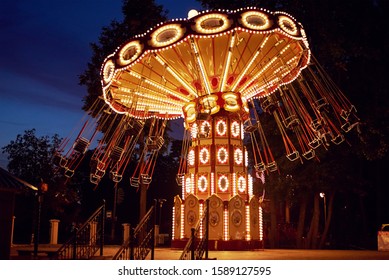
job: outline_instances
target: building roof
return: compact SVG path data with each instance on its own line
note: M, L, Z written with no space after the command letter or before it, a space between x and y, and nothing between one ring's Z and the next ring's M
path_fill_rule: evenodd
M18 192L22 191L31 190L36 191L39 189L38 188L31 184L11 174L11 173L0 167L0 190L5 190Z

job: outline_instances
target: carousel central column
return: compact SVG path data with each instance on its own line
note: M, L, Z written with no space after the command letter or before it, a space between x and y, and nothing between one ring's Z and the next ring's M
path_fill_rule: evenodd
M238 241L249 241L259 235L250 231L253 225L255 232L259 232L258 227L259 221L252 223L249 216L253 212L251 205L251 199L257 199L253 196L252 179L247 170L247 153L243 143L244 132L243 125L248 116L248 109L247 104L238 93L228 92L221 92L201 97L185 106L184 110L186 127L190 132L192 141L188 151L187 171L183 179L183 191L181 199L176 199L174 216L176 227L174 234L176 238L185 239L190 237L191 228L195 227L204 210L206 200L210 200L209 238L214 244ZM258 203L255 203L257 209L253 211L258 214ZM259 220L256 213L253 218Z

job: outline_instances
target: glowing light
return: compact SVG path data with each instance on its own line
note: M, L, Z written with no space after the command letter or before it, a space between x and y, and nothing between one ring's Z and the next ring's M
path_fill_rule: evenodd
M171 24L160 27L151 34L151 44L155 47L165 47L176 42L180 39L181 39L184 33L184 31L179 24Z
M201 175L198 180L198 188L200 192L205 192L208 188L208 181L206 176L205 175Z
M263 241L263 210L261 206L259 206L259 237L260 241Z
M237 184L238 184L238 190L240 193L244 193L246 190L246 180L244 176L239 176Z
M203 220L202 218L204 214L204 205L203 203L199 203L199 213L200 225L200 229L199 234L201 239L203 236Z
M103 81L107 84L111 81L115 73L115 65L113 61L109 59L105 62L102 73L103 79Z
M190 19L198 15L199 13L197 10L193 9L191 9L188 13L188 19Z
M210 153L208 148L207 147L203 147L200 151L200 157L199 155L200 161L202 164L206 164L209 163L210 157Z
M185 235L184 233L185 219L185 212L184 214L185 207L183 203L181 206L181 223L180 228L181 230L180 235L180 239L183 239Z
M196 119L196 107L195 109L196 104L193 102L192 102L188 104L183 108L183 110L186 115L185 121L188 123L194 122Z
M239 97L236 93L230 92L228 93L223 94L223 98L225 101L224 108L226 111L235 112L239 110L240 108L238 101L238 97Z
M191 178L189 177L187 177L185 181L185 188L186 194L192 193L191 192L191 188L192 190L191 183Z
M239 137L240 131L240 125L238 121L233 121L231 125L231 133L233 137Z
M195 162L195 151L192 149L191 149L188 154L188 162L190 166L194 166Z
M228 72L232 55L233 54L232 49L235 43L235 36L232 36L231 39L229 49L226 60L224 65L224 72L222 76L221 87L222 88L220 88L222 92L225 91L225 87L227 83L226 84L227 76Z
M225 208L223 213L224 223L223 231L224 231L223 237L226 242L229 238L229 232L228 215L228 210L229 209Z
M228 152L226 148L225 147L221 147L221 149L220 147L217 153L217 158L219 163L222 164L226 164L228 161Z
M248 176L248 187L249 197L251 198L253 195L253 178L249 173Z
M207 137L211 134L211 126L209 122L208 121L204 121L204 123L203 121L200 128L200 132Z
M227 16L228 15L212 13L214 14L203 15L205 16L199 17L196 21L196 25L195 27L197 32L205 34L212 34L221 32L229 28L230 24L228 20Z
M241 149L242 148L235 148L234 155L234 160L237 165L241 165L243 162L243 153Z
M204 97L203 97L199 100L200 104L205 108L205 111L210 111L210 114L215 114L220 110L220 106L218 104L217 106L217 101L218 97L215 95L208 95Z
M227 131L227 125L225 121L223 120L218 120L216 124L216 131L218 136L225 136Z
M291 35L296 36L298 35L298 29L294 21L288 17L286 16L279 16L278 22L282 30Z
M191 127L191 135L192 139L196 139L198 134L198 130L199 131L197 123L193 123L193 125Z
M250 11L242 14L242 22L245 27L256 30L264 30L270 27L270 23L269 19L267 15L261 12L255 11Z
M211 174L211 194L212 196L215 192L215 177L213 171Z
M119 56L118 63L123 66L125 66L129 64L134 61L140 56L143 49L142 46L139 41L132 41L128 43L119 51Z
M250 210L249 205L247 205L245 206L246 222L246 239L247 241L251 240L250 229Z
M236 173L233 173L233 185L232 183L233 189L233 195L234 197L237 193L236 190Z
M228 190L229 185L229 181L227 176L225 175L220 175L218 181L218 187L220 191L225 192Z
M175 206L173 206L172 211L172 240L176 239L175 238Z

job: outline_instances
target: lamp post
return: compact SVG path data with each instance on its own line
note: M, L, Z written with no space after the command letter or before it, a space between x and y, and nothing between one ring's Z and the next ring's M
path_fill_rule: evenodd
M326 226L327 219L326 204L326 197L324 192L321 192L320 195L321 198L323 198L324 210L324 218L325 224Z
M164 202L166 202L166 199L158 199L159 207L159 220L158 225L160 228L161 224L162 208Z
M35 260L37 258L39 242L40 229L41 211L42 203L43 199L43 195L48 189L48 185L47 183L41 182L41 183L36 194L37 198L37 202L36 200L37 206L36 215L35 219L36 219L34 231L34 256Z

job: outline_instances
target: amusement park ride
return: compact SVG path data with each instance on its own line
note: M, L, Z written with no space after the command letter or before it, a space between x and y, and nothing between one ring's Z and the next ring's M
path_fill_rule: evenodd
M291 161L303 161L317 158L315 151L318 147L327 148L330 144L338 145L345 140L345 134L358 124L355 108L331 80L312 56L304 29L290 14L256 8L245 8L232 11L223 10L194 13L187 19L177 19L162 23L143 34L134 37L125 42L106 58L101 70L103 95L96 103L106 102L100 111L92 113L96 118L86 122L70 148L64 153L69 143L64 142L62 153L57 154L57 165L64 170L66 176L71 177L96 134L104 126L106 130L92 157L90 180L97 185L108 169L113 182L119 182L141 137L146 121L150 127L138 165L129 183L135 187L150 184L158 152L165 142L163 136L167 120L183 118L185 131L177 179L177 183L182 189L182 194L174 198L172 233L173 242L181 242L189 237L191 230L204 214L205 200L209 200L209 240L220 243L220 248L231 248L238 245L247 248L258 248L263 241L261 197L254 195L252 172L247 171L249 167L259 176L279 170L261 121L263 115L269 115L273 117L285 148L285 156ZM243 140L246 135L251 139L253 163L249 166L248 153Z

